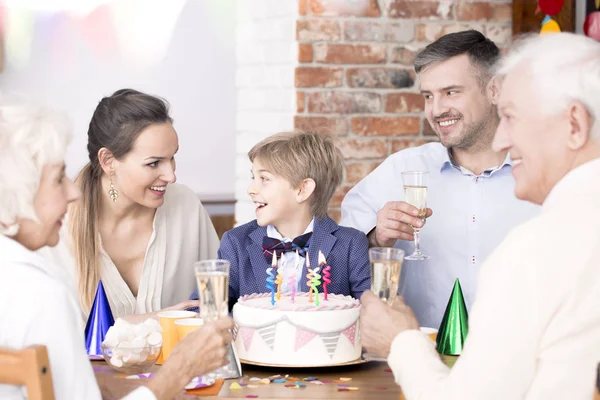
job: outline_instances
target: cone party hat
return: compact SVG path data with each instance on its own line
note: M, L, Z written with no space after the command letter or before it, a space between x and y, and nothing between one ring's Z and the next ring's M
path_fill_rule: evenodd
M100 280L98 287L85 329L85 339L86 349L89 356L95 356L102 357L101 344L104 339L109 328L114 324L114 320L106 294L104 290L102 282Z
M461 354L468 331L468 316L460 283L457 277L437 335L437 349L440 354L447 355L457 355Z

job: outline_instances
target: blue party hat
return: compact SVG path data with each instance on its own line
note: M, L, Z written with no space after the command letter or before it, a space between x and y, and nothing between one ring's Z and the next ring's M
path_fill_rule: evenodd
M86 349L89 356L95 356L102 357L101 344L105 337L109 329L114 323L114 319L110 307L102 282L100 280L98 287L85 329L85 339Z

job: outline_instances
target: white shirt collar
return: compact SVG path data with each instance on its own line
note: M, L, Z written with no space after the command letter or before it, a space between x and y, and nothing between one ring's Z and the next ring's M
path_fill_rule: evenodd
M588 190L593 190L597 185L589 185L589 182L594 182L600 173L600 158L598 158L587 162L577 167L569 172L556 183L542 204L542 208L546 209L551 207L555 204L563 202L563 198L568 198L569 203L574 197L574 193L584 193Z
M287 238L289 237L284 238L277 230L273 225L268 225L267 228L267 236L271 238L282 240L284 242L289 242L293 241L293 238ZM314 216L313 218L305 230L303 234L305 234L313 231L314 223Z

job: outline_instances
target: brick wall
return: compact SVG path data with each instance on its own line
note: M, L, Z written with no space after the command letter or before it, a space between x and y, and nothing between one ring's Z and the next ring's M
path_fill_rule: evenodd
M294 70L297 65L298 44L295 38L295 27L298 16L298 8L295 0L237 0L236 5L236 85L237 89L236 114L236 182L235 186L236 204L235 220L237 225L245 223L255 218L254 206L247 194L247 188L250 182L250 164L247 154L251 147L264 138L280 131L290 131L293 127L293 120L296 109L296 97L294 85Z
M335 135L346 159L344 182L330 203L330 216L339 220L339 207L345 193L389 155L406 147L418 145L436 139L423 115L423 101L415 85L415 76L412 66L416 52L444 34L472 28L479 30L502 47L507 47L511 38L511 0L477 1L345 0L298 0L298 18L296 25L296 38L298 42L297 65L295 71L296 103L295 128L317 130Z

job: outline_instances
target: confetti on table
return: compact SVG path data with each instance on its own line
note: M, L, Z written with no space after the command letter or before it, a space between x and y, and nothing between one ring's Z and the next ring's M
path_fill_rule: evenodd
M349 387L347 388L351 391L358 391L359 389L359 387Z
M290 388L294 388L297 386L294 384L287 384L283 386L286 386L284 387Z
M346 392L351 390L347 388L338 388L338 392Z
M274 375L268 378L271 380L278 380L283 378L283 376L279 375Z
M338 384L338 387L347 387L350 385L348 384Z
M389 372L390 373L393 371L389 368L388 368L383 371L385 372Z
M255 377L251 377L249 380L249 381L256 382L260 381L261 379L262 378Z
M293 377L289 377L289 375L286 375L286 380L291 381L298 381L299 379L300 378Z
M243 387L248 385L248 384L243 382L239 382L239 385Z
M252 388L252 389L260 387L257 385L252 385L250 384L246 387L248 388Z
M246 398L258 398L258 395L246 395Z
M270 379L266 378L261 380L258 382L261 384L269 384L271 383Z
M387 387L377 387L374 389L379 390L383 391L388 389L387 388Z
M337 379L339 380L334 380L331 382L339 384L340 383L345 383L346 381L341 380Z
M318 380L318 378L311 376L305 378L302 380L307 381L311 381Z
M315 380L317 381L310 381L309 383L318 385L322 385L325 384L321 381Z
M282 378L283 379L274 379L273 382L276 383L283 383L287 382L287 380Z
M352 380L352 378L342 377L340 377L340 380L346 382L348 382Z
M324 379L320 381L324 383L324 384L331 383L332 383L332 380L331 380Z
M229 389L234 390L241 390L242 388L237 382L233 382L229 387Z
M306 385L299 381L298 381L294 383L296 384L295 385L299 387L306 387Z

